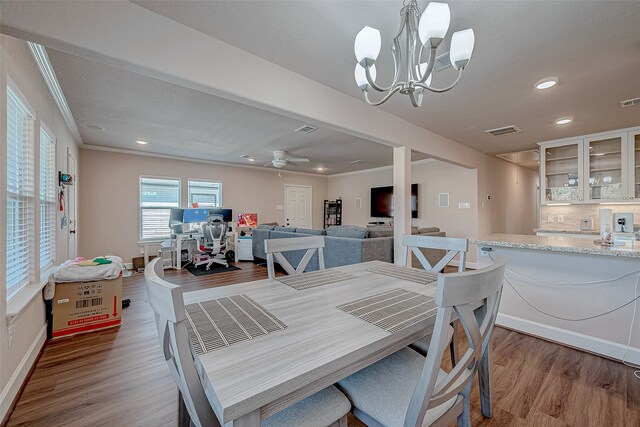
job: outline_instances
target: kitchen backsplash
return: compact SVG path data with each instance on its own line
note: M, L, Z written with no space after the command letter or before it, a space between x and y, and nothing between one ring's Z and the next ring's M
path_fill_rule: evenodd
M545 205L541 206L540 225L540 229L551 230L558 230L571 231L580 230L580 219L593 219L593 231L599 231L599 209L610 209L615 213L634 213L634 224L640 224L640 204L600 205L580 205L558 206L551 206ZM549 216L553 216L553 222L548 222ZM563 222L558 222L558 216L562 216Z

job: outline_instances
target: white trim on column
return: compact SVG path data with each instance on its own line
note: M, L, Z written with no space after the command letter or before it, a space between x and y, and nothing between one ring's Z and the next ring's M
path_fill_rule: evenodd
M83 143L80 133L56 76L45 49L42 45L26 41L27 44L31 51L41 73L50 91L52 96L62 115L75 141L78 145L82 145Z

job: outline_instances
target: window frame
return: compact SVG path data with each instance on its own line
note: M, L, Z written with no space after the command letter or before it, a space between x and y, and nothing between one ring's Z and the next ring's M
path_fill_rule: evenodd
M28 178L31 182L30 194L17 194L9 191L9 153L7 152L4 164L6 170L4 172L5 180L4 215L8 217L9 201L11 196L26 203L27 223L38 218L37 214L39 197L37 184L39 178L36 174L36 137L39 144L39 130L36 112L22 92L9 77L7 77L5 107L5 117L7 125L5 144L7 150L9 145L8 112L9 114L8 104L10 97L15 98L19 104L19 108L25 110L29 122L26 149L28 154L27 167ZM34 227L28 224L26 237L27 245L27 279L8 287L8 268L4 269L6 295L5 299L8 303L15 298L26 288L34 283L36 279L36 247ZM10 263L8 259L9 255L8 246L9 239L8 220L4 223L5 231L4 248L5 266Z
M217 206L198 206L204 208L223 208L223 186L221 180L208 179L192 178L187 178L187 204L189 208L192 207L191 195L190 186L191 182L200 182L218 184L219 186L219 195L220 195Z
M178 177L159 176L149 175L140 175L138 181L139 199L138 203L139 219L139 234L140 242L146 242L161 241L171 237L167 221L167 232L166 236L159 236L143 238L143 210L180 208L182 192L182 179ZM142 179L174 180L178 182L178 206L168 206L146 207L142 207Z
M39 220L38 249L37 260L42 281L45 277L47 272L55 265L56 255L57 221L57 178L56 174L57 168L57 139L46 123L40 120L39 136L38 171L37 175L38 179L38 206L37 211ZM50 153L51 157L50 159L51 171L50 182L51 200L43 199L42 191L43 183L42 179L43 155L43 142L42 135L43 133L47 135L51 141ZM52 210L49 227L50 225L52 232L50 244L51 244L51 254L50 259L46 265L42 265L42 253L43 247L42 230L43 224L42 211L43 205L48 205Z

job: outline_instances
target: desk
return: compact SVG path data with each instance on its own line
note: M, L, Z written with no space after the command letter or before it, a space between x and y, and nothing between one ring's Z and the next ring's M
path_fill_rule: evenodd
M176 269L179 270L182 268L182 244L183 240L187 239L195 239L197 247L199 245L199 241L203 238L203 233L183 233L177 234L175 239L176 243Z
M401 288L435 298L435 284L423 285L367 271L372 266L383 263L378 261L345 266L336 268L357 277L352 279L298 291L275 280L263 280L185 293L184 298L186 304L244 293L287 325L285 330L242 342L195 357L196 363L205 374L204 381L206 393L219 420L227 426L260 426L260 420L310 395L420 339L431 334L436 316L395 333L390 333L337 309L337 305L396 288ZM485 376L481 382L490 396L489 369L479 369ZM483 407L484 415L490 415L490 400ZM484 360L484 368L489 367L489 353Z

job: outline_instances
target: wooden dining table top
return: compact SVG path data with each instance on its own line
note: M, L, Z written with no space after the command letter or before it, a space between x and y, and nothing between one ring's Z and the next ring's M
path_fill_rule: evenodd
M185 304L189 304L241 294L248 296L286 325L285 329L195 356L196 365L201 369L206 393L220 421L226 423L258 410L261 420L412 343L431 334L435 319L435 315L392 334L335 307L339 305L394 289L402 289L435 298L436 283L422 284L369 271L371 267L390 264L376 261L334 268L354 276L350 279L302 290L297 290L274 279L268 279L184 293Z

